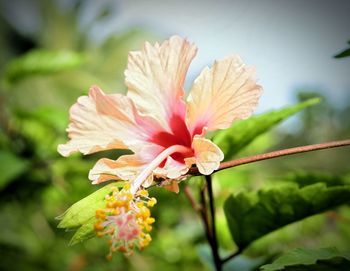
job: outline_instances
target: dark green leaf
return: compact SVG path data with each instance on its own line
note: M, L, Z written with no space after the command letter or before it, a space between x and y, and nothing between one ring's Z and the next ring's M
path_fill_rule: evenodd
M341 253L335 248L308 249L304 248L298 248L290 251L281 256L277 259L271 264L268 264L261 267L262 271L295 270L305 271L308 270L326 271L345 270L350 270L350 253Z
M335 58L342 58L349 57L350 55L350 48L347 49L338 54L333 57Z
M1 189L7 185L12 180L20 175L27 169L29 165L28 161L24 160L23 159L8 151L2 150L0 150L0 189Z
M296 173L290 174L286 176L283 180L283 182L292 182L296 183L300 186L298 187L303 187L309 185L322 182L322 183L326 183L328 187L334 186L345 185L350 185L350 178L346 176L334 175L326 173L308 172L298 172Z
M292 183L288 183L280 186L268 189L263 189L256 192L242 192L236 195L232 195L225 201L224 208L226 217L232 237L236 243L241 248L245 248L253 241L281 227L338 206L350 202L350 185L336 186L327 187L323 182L305 186L301 188L296 184Z
M20 80L28 76L35 75L50 74L72 69L80 66L84 62L84 58L81 54L71 51L60 51L38 50L33 50L24 55L20 56L9 63L6 69L5 78L8 82L12 83L18 80Z
M240 121L235 122L229 129L223 130L216 134L214 138L214 142L219 146L224 153L225 157L225 160L229 160L238 152L245 147L250 143L257 137L262 134L266 132L284 120L305 108L316 104L320 102L320 99L314 98L306 101L293 106L290 106L282 109L269 112L256 116L254 116L246 120Z

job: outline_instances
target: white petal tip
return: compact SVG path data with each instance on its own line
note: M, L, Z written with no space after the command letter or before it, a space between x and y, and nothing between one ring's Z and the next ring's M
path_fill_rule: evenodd
M59 145L58 145L57 149L58 153L65 157L67 157L74 151L69 150L69 148L67 148L66 144L61 144Z

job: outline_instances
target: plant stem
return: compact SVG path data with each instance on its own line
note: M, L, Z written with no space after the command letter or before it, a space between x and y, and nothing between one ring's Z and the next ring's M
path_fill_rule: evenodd
M206 237L211 247L212 247L213 243L212 240L212 234L209 223L208 218L208 210L205 198L205 187L200 190L201 206L200 212L199 212L205 229Z
M212 245L212 238L209 224L207 214L207 209L205 199L205 188L201 189L200 193L201 199L201 204L198 204L195 200L190 190L189 186L186 186L184 190L185 194L189 200L194 210L197 211L200 217L204 227L206 237L211 247Z
M200 212L202 207L197 203L191 191L189 186L187 184L184 189L184 192L189 201L191 205L194 210Z
M214 205L214 199L212 185L212 180L211 175L206 175L205 177L206 181L208 194L209 200L209 204L211 219L212 245L211 245L215 266L217 271L221 271L222 269L222 262L220 258L218 248L219 250L216 234L215 210Z
M218 271L222 271L222 265L241 253L243 249L239 249L234 253L222 259L220 258L218 250L218 244L216 234L215 213L213 192L212 187L212 179L210 174L205 176L209 201L209 208L211 216L211 225L209 225L208 216L208 210L205 195L205 188L201 189L200 193L201 199L201 205L197 204L190 191L188 186L185 187L185 193L194 209L199 212L205 229L206 236L210 245L216 269ZM350 145L350 140L344 140L340 141L336 141L317 144L295 147L252 156L233 160L221 163L219 167L215 172L225 169L259 161L280 157L300 153L345 146ZM189 169L188 175L201 175L196 167Z
M233 160L221 163L219 168L215 172L225 169L242 165L255 162L284 156L300 153L326 149L339 147L346 146L350 145L350 140L344 140L342 141L336 141L317 144L302 146L291 148L285 149L257 155ZM188 174L191 175L200 175L198 168L191 168Z
M201 205L197 204L188 186L186 186L184 190L185 194L189 200L193 209L197 211L200 216L205 229L205 234L211 248L215 266L217 271L221 271L223 262L220 258L218 251L218 245L216 235L215 213L214 204L214 199L213 195L212 186L211 176L206 176L206 187L202 188L200 191ZM211 216L211 222L209 225L208 216L208 211L205 194L207 189L209 201L209 209Z
M210 244L212 239L211 234L210 228L207 215L207 208L205 200L205 188L201 189L200 193L201 199L201 204L197 204L190 190L189 186L186 186L184 190L185 194L189 200L194 210L197 211L201 218L205 230L206 236Z
M226 257L222 259L222 264L223 264L230 260L241 253L243 249L238 249L237 251Z

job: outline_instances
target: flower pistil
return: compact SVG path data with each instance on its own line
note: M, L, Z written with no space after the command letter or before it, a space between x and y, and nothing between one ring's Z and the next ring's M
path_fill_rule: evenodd
M131 255L135 246L141 250L149 244L152 239L149 233L152 229L152 224L156 221L151 215L150 208L154 206L157 202L154 197L150 198L147 190L140 190L133 195L130 191L130 184L126 183L122 189L114 188L110 194L106 196L106 208L96 210L96 218L97 220L94 226L97 236L101 237L106 235L110 237L109 243L110 251L107 258L111 260L113 251L120 251L127 255Z

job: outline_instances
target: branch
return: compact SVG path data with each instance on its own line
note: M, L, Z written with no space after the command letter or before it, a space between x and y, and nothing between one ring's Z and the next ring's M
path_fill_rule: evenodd
M235 252L228 256L222 259L222 264L224 264L233 258L239 255L243 250L244 249L239 248L241 249L239 249Z
M205 187L203 187L200 191L201 207L199 213L200 215L205 229L206 237L210 245L211 247L212 245L212 236L210 227L208 219L208 211L206 202L205 197Z
M190 186L185 186L184 190L185 194L189 200L191 205L195 211L197 211L200 217L203 224L206 237L210 245L212 246L212 237L208 219L207 214L207 208L205 200L205 188L201 189L200 193L201 199L201 204L198 204L195 199L189 187Z
M200 212L202 208L200 204L197 203L191 191L189 186L187 184L184 189L184 192L188 199L191 205L194 210Z
M206 175L205 177L206 181L208 194L209 200L209 204L211 220L212 240L211 247L215 265L217 271L221 271L222 269L222 262L219 255L218 249L219 249L216 235L216 231L215 214L214 199L212 185L212 180L211 175Z
M326 149L339 147L346 146L350 145L350 140L345 140L341 141L336 141L317 144L302 146L291 148L285 149L257 155L233 160L221 163L219 168L215 172L225 169L242 165L255 162L274 158L284 156L300 153ZM200 175L198 168L193 167L189 170L188 175Z

